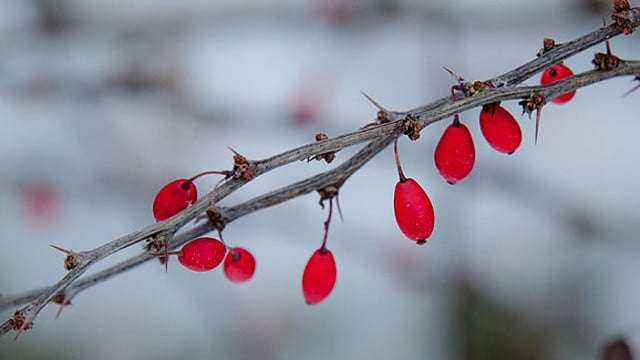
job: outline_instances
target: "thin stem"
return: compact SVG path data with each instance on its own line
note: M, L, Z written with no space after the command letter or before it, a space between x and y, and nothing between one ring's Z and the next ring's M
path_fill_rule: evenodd
M400 160L399 156L398 147L399 136L397 136L394 141L394 156L398 174L399 178L399 181L402 182L406 181L406 177L403 171Z
M456 127L460 126L460 123L459 114L456 113L454 116L454 121L453 119L452 125Z
M333 208L333 198L332 196L329 200L329 209L327 218L324 223L324 232L323 237L322 244L320 248L320 252L325 252L329 229L330 224L332 216Z
M206 175L210 175L214 174L219 175L223 175L226 177L230 176L232 172L228 171L217 171L213 170L211 171L205 171L197 174L188 179L188 182L192 182L201 177Z
M217 229L217 232L220 240L223 244L227 244L226 243L223 238L222 231L221 229Z

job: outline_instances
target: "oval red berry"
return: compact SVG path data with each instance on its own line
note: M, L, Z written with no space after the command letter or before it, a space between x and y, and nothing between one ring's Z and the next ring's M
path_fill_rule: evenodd
M497 103L484 105L480 113L480 127L483 135L491 147L500 152L511 154L521 145L522 135L520 127L513 115Z
M302 282L302 287L303 295L307 304L311 305L319 303L325 299L331 292L335 284L337 271L334 258L330 250L320 248L314 252L307 263L303 273Z
M572 70L564 64L556 64L549 68L544 71L541 78L541 84L544 85L572 76L573 74ZM551 99L551 102L558 104L562 104L567 102L571 100L575 95L576 91L575 90L568 92Z
M449 184L454 184L467 176L471 171L474 165L475 157L475 149L470 131L464 124L454 121L454 123L448 126L437 144L434 155L435 164L439 172Z
M194 203L197 199L197 190L193 182L187 179L176 179L178 180L171 181L159 190L154 199L153 206L153 213L156 221L161 221L171 217L184 209L188 206Z
M254 275L256 264L255 259L252 254L243 248L237 247L229 250L225 258L223 266L224 273L228 280L238 283L247 281Z
M212 270L222 262L226 252L226 247L222 242L216 239L208 237L202 237L193 240L185 245L182 248L178 255L178 260L182 265L191 270L201 272Z
M422 187L413 178L408 178L398 182L395 187L394 196L394 210L396 221L398 226L405 236L412 240L422 243L433 233L435 218L434 209L428 196Z

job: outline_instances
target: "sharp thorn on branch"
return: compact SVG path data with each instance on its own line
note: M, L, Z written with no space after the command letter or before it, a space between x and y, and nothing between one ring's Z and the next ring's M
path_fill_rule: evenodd
M372 98L367 94L363 91L361 91L361 94L375 106L378 110L382 111L387 112L387 109L380 105L377 101Z

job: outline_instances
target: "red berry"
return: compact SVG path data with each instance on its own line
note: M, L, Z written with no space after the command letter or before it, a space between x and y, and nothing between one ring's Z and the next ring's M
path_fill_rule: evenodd
M60 210L60 197L59 191L54 184L45 182L43 183L28 183L21 188L24 199L25 211L28 218L35 226L50 226L57 220Z
M325 299L331 292L336 282L336 265L331 251L325 248L319 248L313 253L305 267L302 280L302 288L304 297L307 304L311 305L319 303Z
M178 180L171 181L159 190L154 199L153 206L153 213L156 221L161 221L171 217L184 209L188 206L194 203L197 199L197 190L192 180L184 179L176 179Z
M475 150L471 133L465 125L459 122L457 116L453 123L447 127L436 147L434 155L435 160L435 164L438 170L448 183L453 184L467 176L471 171L473 167L475 159Z
M428 237L432 234L434 227L434 222L435 218L433 206L428 196L421 186L412 178L407 178L399 181L396 185L394 193L394 210L397 224L403 233L410 239L416 241L420 244L424 243Z
M564 64L556 64L549 68L544 71L541 78L541 84L544 85L572 76L573 74L572 70ZM558 104L562 104L567 102L571 100L574 96L576 92L575 90L568 92L551 99L551 102Z
M237 247L229 250L225 258L223 266L224 274L230 281L240 283L248 280L254 275L256 264L255 259L252 254L243 248Z
M181 250L176 253L178 256L178 260L182 265L191 270L200 272L212 270L222 262L226 252L226 246L219 240L208 237L202 237L193 240L183 246Z
M482 133L489 144L496 150L500 152L511 154L520 146L522 138L521 130L515 118L505 109L497 103L484 105L480 113L480 126Z

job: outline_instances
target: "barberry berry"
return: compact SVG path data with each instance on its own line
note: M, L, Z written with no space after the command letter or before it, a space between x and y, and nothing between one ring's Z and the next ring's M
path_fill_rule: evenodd
M178 260L182 265L191 270L201 272L212 270L220 264L224 258L226 251L226 247L220 240L209 237L201 237L193 240L183 246L181 250L167 253L166 255L178 255Z
M435 164L439 172L449 184L454 184L468 175L471 171L474 165L475 157L475 150L472 137L468 128L460 122L457 114L455 115L453 123L446 128L436 147L434 154Z
M552 66L544 71L541 78L541 84L544 85L572 76L573 74L572 70L564 64L560 63ZM571 100L574 96L576 92L575 90L568 92L551 99L551 102L558 104L562 104L567 102Z
M419 244L425 244L426 240L433 232L435 220L435 215L433 206L428 196L422 187L412 178L408 178L405 176L401 166L398 150L398 138L395 139L394 146L394 153L399 179L394 191L394 211L396 222L401 231L410 239L415 241Z
M511 154L521 145L522 135L520 127L513 115L497 103L484 105L480 113L480 127L483 135L491 147L500 152Z
M303 295L307 304L311 305L319 303L325 299L331 292L336 282L336 266L334 258L330 250L325 247L321 247L314 252L308 261L304 270L302 280L302 287Z
M406 237L421 244L433 233L435 216L433 206L429 198L423 188L412 178L406 178L396 183L394 194L394 211L397 224Z
M224 261L223 267L224 273L228 280L238 283L247 281L252 277L255 271L256 264L254 256L244 248L236 247L228 251Z
M188 206L196 202L197 198L197 189L193 181L198 178L204 175L213 174L225 175L226 177L230 176L230 171L207 171L195 175L189 179L179 179L171 181L160 189L156 195L153 202L153 213L156 221L161 221L171 217L184 209Z
M154 199L153 206L153 213L156 221L162 221L176 214L195 202L197 199L197 189L194 183L187 179L178 179L170 182L160 189Z

